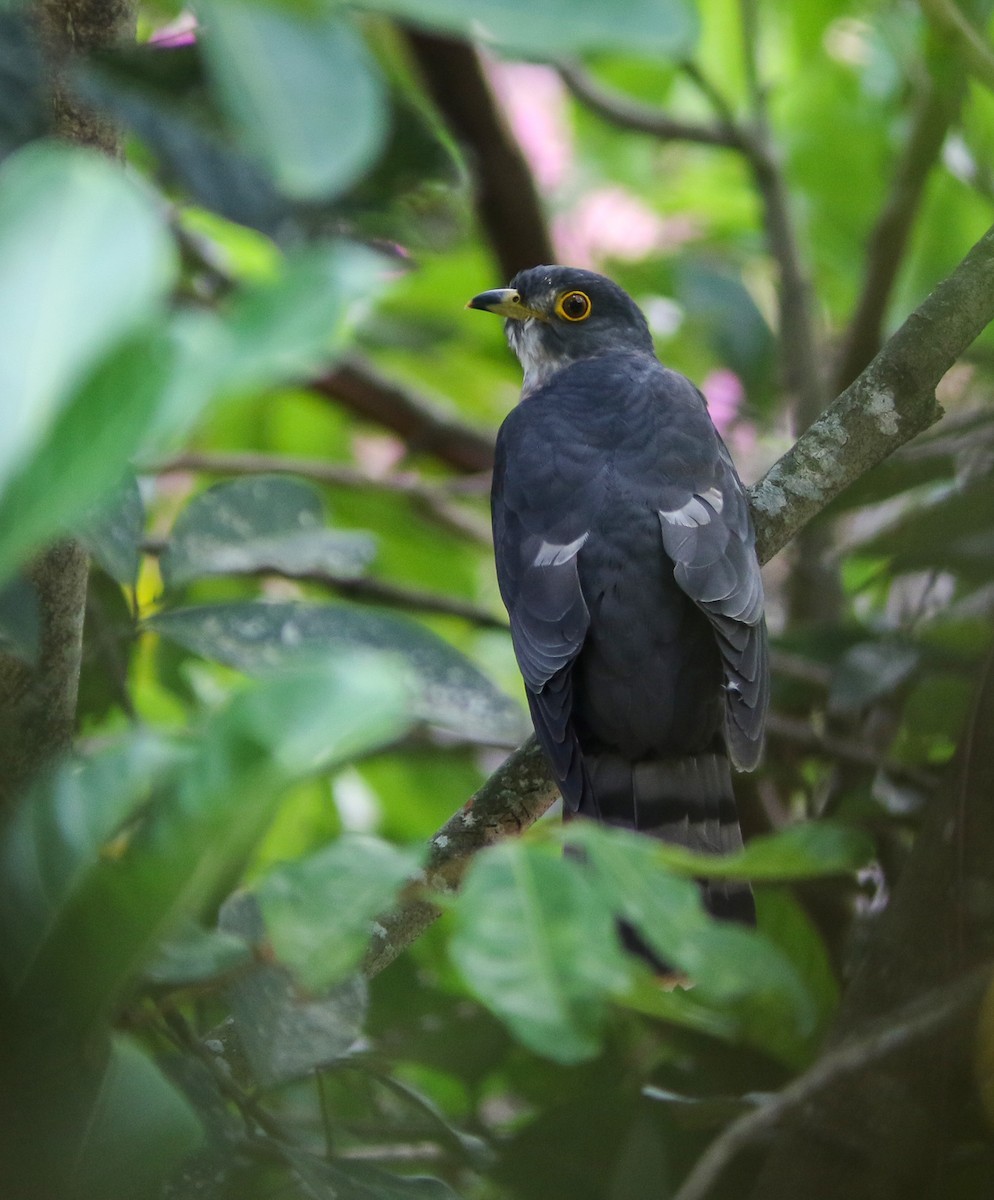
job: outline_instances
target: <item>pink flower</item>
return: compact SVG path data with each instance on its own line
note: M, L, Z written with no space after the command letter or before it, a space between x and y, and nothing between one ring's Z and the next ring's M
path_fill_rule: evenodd
M161 48L173 48L196 43L198 25L196 17L190 12L183 10L176 19L155 31L148 40L148 44Z
M712 371L706 376L701 385L701 390L705 396L712 420L720 433L724 436L736 420L745 396L743 384L737 374L727 368L719 368Z
M633 194L620 187L604 187L589 193L570 210L553 220L553 236L560 261L596 269L606 260L637 261L656 253L675 248L699 235L698 223L689 217L662 218Z
M491 60L486 63L488 77L513 133L519 144L540 189L544 191L554 190L562 183L574 158L572 129L569 122L566 89L555 69L541 65Z

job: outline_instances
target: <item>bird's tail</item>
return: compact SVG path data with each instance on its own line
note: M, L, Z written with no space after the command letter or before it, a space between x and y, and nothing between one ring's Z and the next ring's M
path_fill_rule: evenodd
M590 795L585 795L579 810L606 823L631 828L702 854L727 854L742 848L743 842L734 802L729 760L723 752L708 752L691 757L632 762L610 753L584 755ZM717 917L755 925L755 905L751 888L745 883L702 879L702 896L709 911Z

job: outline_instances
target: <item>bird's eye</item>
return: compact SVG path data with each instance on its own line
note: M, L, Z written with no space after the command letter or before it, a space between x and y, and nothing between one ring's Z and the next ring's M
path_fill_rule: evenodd
M555 307L556 313L569 321L578 322L587 318L591 310L591 302L588 296L582 291L570 291L558 298Z

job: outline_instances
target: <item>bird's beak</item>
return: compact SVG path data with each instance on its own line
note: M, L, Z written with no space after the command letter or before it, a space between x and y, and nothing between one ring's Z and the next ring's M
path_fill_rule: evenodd
M466 308L491 312L509 319L525 320L532 316L542 318L542 314L524 304L518 291L511 288L503 288L487 291L476 296L467 303Z

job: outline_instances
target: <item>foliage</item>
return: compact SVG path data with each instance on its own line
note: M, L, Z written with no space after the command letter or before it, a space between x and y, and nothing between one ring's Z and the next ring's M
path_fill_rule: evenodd
M844 494L821 519L840 599L830 619L809 620L777 563L768 572L776 691L766 764L737 787L753 839L740 855L709 861L617 831L547 823L478 853L457 896L424 874L425 842L528 729L486 546L486 506L464 447L485 463L493 427L516 398L518 380L495 323L461 310L469 296L499 283L494 230L476 193L487 147L457 144L438 80L417 71L419 37L476 38L495 100L538 181L557 254L609 271L643 303L665 361L699 381L744 475L756 478L781 450L795 397L777 298L784 258L763 241L763 164L726 133L769 123L795 228L785 230L812 275L819 346L845 345L859 301L882 289L885 333L950 269L991 220L991 96L909 0L760 5L719 0L539 0L197 0L194 36L170 0L139 4L139 43L75 59L64 86L121 123L127 167L51 139L49 83L31 23L17 3L0 11L0 581L0 658L37 667L47 614L29 579L31 558L61 536L79 537L92 555L75 753L41 770L0 833L0 1059L13 1109L0 1137L6 1195L447 1199L674 1196L695 1158L731 1117L817 1059L852 961L904 866L920 815L961 737L994 598L990 332L943 383L947 419ZM397 898L437 902L445 916L386 973L366 981L363 952ZM612 125L569 91L554 66L568 59L609 92L699 132L662 138ZM718 926L703 912L696 877L753 879L759 928ZM922 198L890 280L880 265L880 225L910 180ZM942 125L930 160L916 166L907 149L936 95ZM624 946L626 926L681 978L667 988ZM942 1195L971 1195L953 1172Z

